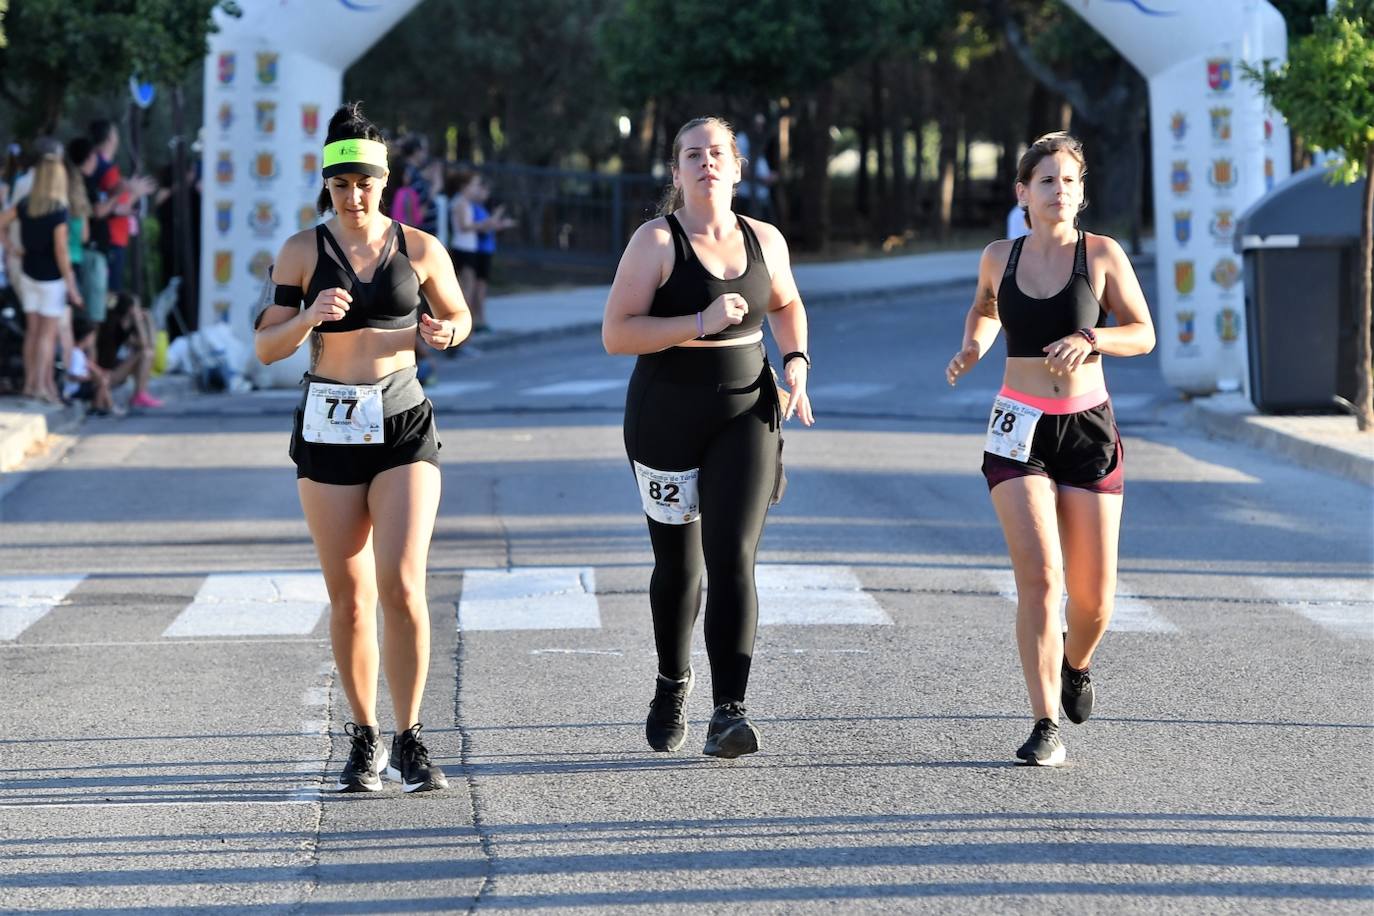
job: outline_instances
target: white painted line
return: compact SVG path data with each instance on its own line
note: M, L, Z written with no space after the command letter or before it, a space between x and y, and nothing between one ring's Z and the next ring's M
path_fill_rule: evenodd
M261 573L224 573L208 575L192 603L183 610L162 635L168 637L241 636L254 635L303 635L312 633L330 602L322 575L317 572L265 572Z
M808 386L808 395L821 400L859 400L892 390L895 386L891 384L881 383L842 382Z
M592 394L618 387L623 388L626 384L626 379L591 379L589 380L576 380L556 383L525 389L522 393L528 395L539 396L584 395Z
M198 806L202 807L221 806L272 806L318 804L318 800L309 801L298 798L270 800L243 799L239 800L199 800L189 799L182 801L110 801L35 803L12 803L0 802L0 809L80 809L138 807L185 807Z
M1252 580L1260 592L1340 638L1374 640L1374 583L1367 579L1326 577L1322 578L1278 578L1256 577Z
M795 564L760 564L756 570L756 583L758 588L760 625L892 625L892 619L865 590L851 567Z
M1138 632L1177 633L1177 627L1158 613L1152 606L1135 595L1118 580L1118 588L1112 618L1108 627L1109 632ZM1002 597L1013 604L1017 603L1017 591L1012 570L984 570L984 576ZM1060 629L1067 629L1065 614L1067 597L1063 596L1060 603Z
M13 640L64 600L68 594L82 582L86 576L79 574L66 576L10 576L0 577L0 640Z
M302 722L300 734L305 735L311 735L324 734L328 731L327 727L328 723L324 720L311 720L307 719Z
M319 686L306 688L302 696L302 705L309 707L326 706L329 700L329 687Z
M487 391L496 387L496 383L492 381L450 381L448 382L440 382L426 387L426 393L432 401L435 397L455 397Z
M458 629L463 630L592 629L601 627L595 587L594 570L590 567L529 567L504 570L469 570L464 572L458 612Z

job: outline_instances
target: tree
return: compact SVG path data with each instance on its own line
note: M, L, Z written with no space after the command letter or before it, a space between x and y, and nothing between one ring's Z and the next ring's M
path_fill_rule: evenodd
M651 99L661 100L658 111L677 114L687 100L715 100L711 113L744 116L760 110L769 99L787 98L796 121L795 142L801 164L800 201L803 232L799 241L806 247L819 247L828 235L828 167L832 152L836 105L835 80L839 75L870 58L895 37L909 31L931 4L910 0L764 0L732 6L729 16L703 16L699 8L670 0L627 0L605 24L600 41L611 77L626 104L636 108Z
M1308 144L1339 155L1329 170L1329 181L1351 183L1364 176L1358 300L1357 387L1355 410L1359 430L1374 433L1374 387L1371 383L1371 271L1374 266L1374 101L1374 0L1339 0L1329 15L1316 21L1314 31L1291 44L1288 61L1277 69L1265 60L1262 70L1246 66L1245 73Z
M19 135L53 132L72 94L99 95L134 74L155 82L179 82L191 67L200 64L208 50L208 37L215 29L210 14L217 6L236 16L239 8L230 0L12 0L0 5L6 42L0 46L0 94L15 107Z

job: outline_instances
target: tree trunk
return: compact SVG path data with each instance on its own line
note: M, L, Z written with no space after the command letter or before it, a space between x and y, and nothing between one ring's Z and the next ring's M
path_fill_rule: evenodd
M873 146L876 153L875 179L877 206L869 226L869 234L884 235L890 220L890 197L888 191L886 138L889 131L884 95L883 69L880 62L874 60L870 70L870 83L873 133Z
M1356 417L1359 430L1365 433L1374 432L1374 368L1374 360L1371 356L1371 294L1374 289L1374 169L1374 145L1370 145L1365 155L1363 204L1358 298L1356 304L1359 316L1357 348L1357 386Z
M808 101L804 130L803 171L801 191L801 203L803 231L801 235L803 246L812 250L820 250L828 239L830 230L828 166L833 143L829 132L833 118L834 96L833 84L825 84L814 92Z
M940 134L937 199L936 204L936 218L938 237L947 240L951 231L956 172L957 146L958 133L955 120L951 118L942 118L939 126Z
M906 124L905 116L901 107L895 107L890 133L892 146L891 155L893 181L890 202L889 219L884 231L885 235L900 234L905 231L909 223L907 207L907 178L905 156Z
M859 159L855 187L855 209L858 214L866 219L871 216L870 183L868 167L868 156L870 148L870 120L864 117L858 125Z

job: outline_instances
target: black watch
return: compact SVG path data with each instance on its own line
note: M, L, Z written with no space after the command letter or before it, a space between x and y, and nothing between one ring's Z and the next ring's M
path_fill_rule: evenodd
M809 370L811 367L811 362L807 354L802 351L792 351L783 356L783 362L784 366L794 358L801 358L807 365Z

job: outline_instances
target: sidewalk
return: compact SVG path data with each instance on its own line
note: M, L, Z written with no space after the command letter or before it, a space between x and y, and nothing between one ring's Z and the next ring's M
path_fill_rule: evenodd
M1367 485L1374 485L1374 437L1357 434L1353 418L1338 416L1261 416L1238 394L1195 399L1172 415L1212 436L1229 439L1288 458L1302 466L1330 472ZM981 251L969 250L854 261L795 265L794 274L805 301L811 309L874 297L897 298L948 288L964 288L970 296ZM492 332L470 342L476 350L497 349L552 337L591 333L599 330L608 286L588 286L492 297L487 303ZM0 398L0 473L13 471L29 456L41 453L50 437L77 428L83 416L78 409L38 405L18 398ZM154 393L182 396L187 389L185 377L155 379Z

